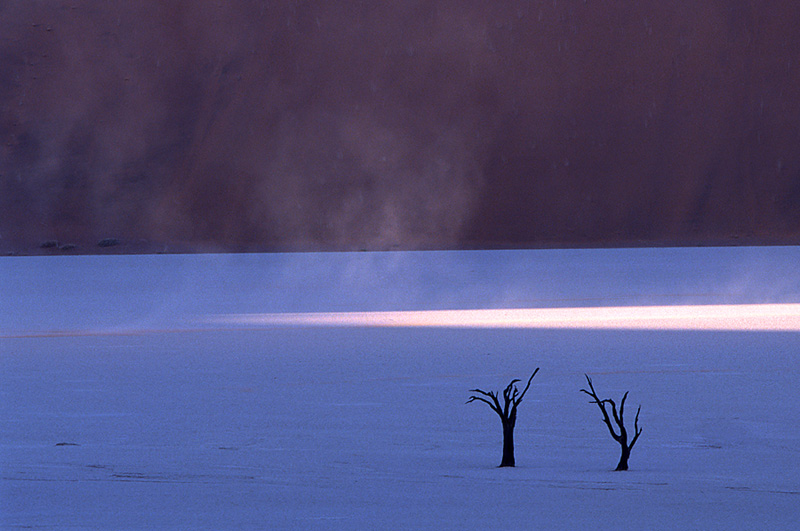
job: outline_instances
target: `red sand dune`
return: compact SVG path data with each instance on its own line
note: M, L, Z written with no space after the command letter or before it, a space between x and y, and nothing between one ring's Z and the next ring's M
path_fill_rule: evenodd
M0 251L33 253L45 239L78 245L72 252L95 252L99 238L118 237L126 250L228 250L442 248L523 246L729 243L799 243L800 223L800 11L792 0L624 1L343 1L49 1L9 0L0 7Z

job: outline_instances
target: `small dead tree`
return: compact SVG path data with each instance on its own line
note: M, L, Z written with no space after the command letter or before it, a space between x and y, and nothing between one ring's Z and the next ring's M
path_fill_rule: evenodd
M487 392L479 389L473 389L469 391L478 394L470 396L467 402L480 401L485 403L500 416L503 432L503 452L500 467L515 467L513 433L517 415L517 407L522 400L539 368L535 369L521 393L515 384L521 380L515 379L510 382L503 392L503 404L501 404L497 393L492 391Z
M627 390L623 395L618 411L615 402L611 399L599 399L592 384L592 379L585 374L590 391L583 389L579 390L593 398L592 403L597 404L601 411L603 416L603 420L607 427L613 439L619 443L621 447L621 456L618 464L615 470L620 471L628 470L628 461L631 451L643 430L638 425L638 421L641 405L637 408L634 425L634 436L628 444L628 433L624 425L624 410L625 404L628 394ZM611 414L618 429L619 433L616 432L612 423L607 408L607 403L611 408Z

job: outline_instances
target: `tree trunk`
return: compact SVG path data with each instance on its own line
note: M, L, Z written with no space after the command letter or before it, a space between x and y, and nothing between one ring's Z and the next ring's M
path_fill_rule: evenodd
M627 447L627 445L622 445L622 450L620 460L615 470L618 471L624 471L628 470L628 461L630 454L630 448Z
M503 422L503 453L500 467L514 467L515 465L514 451L513 432L514 428L513 424L507 422Z

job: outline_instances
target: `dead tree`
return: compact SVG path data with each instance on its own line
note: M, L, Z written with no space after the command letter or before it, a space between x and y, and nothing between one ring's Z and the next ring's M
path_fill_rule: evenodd
M615 470L620 471L628 470L628 461L631 451L639 437L642 431L638 425L638 421L641 405L637 409L634 425L634 436L628 444L628 433L624 425L624 410L625 404L628 394L627 390L623 395L618 411L615 402L611 399L606 399L600 400L593 387L592 380L588 375L585 375L587 380L590 391L583 389L580 390L594 399L591 402L597 404L601 411L603 416L603 420L607 427L613 439L619 443L621 447L621 456L618 464ZM619 433L616 432L612 423L607 408L607 403L611 408L611 414L618 429Z
M516 378L510 382L503 392L503 404L501 404L497 393L492 391L487 392L479 389L473 389L469 391L478 395L471 395L466 404L477 400L485 403L500 416L503 432L503 452L500 467L515 467L513 433L517 415L517 407L522 400L539 368L535 369L521 393L514 383L522 381Z

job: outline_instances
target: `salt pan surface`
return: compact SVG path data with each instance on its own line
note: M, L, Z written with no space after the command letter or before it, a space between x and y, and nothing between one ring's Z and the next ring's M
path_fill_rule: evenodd
M508 529L794 529L800 515L800 418L797 333L707 329L550 328L273 325L219 321L219 316L361 312L630 307L799 304L798 248L728 248L502 252L2 258L0 267L0 528L117 529L352 529L356 528L437 529L503 528ZM634 448L628 473L613 473L619 450L580 389L590 373L600 394L616 398L630 390L629 405L642 404L642 437ZM471 388L502 389L512 378L526 377L536 367L542 367L518 411L516 469L499 469L501 433L498 419L488 408L464 404Z

